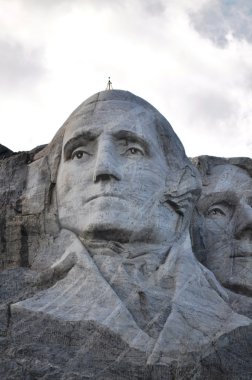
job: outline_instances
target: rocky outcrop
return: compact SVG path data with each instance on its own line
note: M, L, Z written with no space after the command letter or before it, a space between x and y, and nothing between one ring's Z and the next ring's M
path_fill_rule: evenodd
M0 145L0 202L1 208L0 243L1 261L0 284L0 379L99 379L104 380L125 379L210 379L251 379L251 252L250 242L252 226L250 222L251 192L251 160L243 158L227 159L200 157L192 160L195 168L186 156L182 145L171 126L157 110L144 100L128 92L111 90L99 93L86 100L69 117L49 145L37 147L33 151L14 153ZM203 184L201 197L201 179Z

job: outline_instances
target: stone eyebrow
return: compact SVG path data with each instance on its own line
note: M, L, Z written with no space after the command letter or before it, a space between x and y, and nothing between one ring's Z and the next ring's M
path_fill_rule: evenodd
M64 159L67 160L71 157L71 154L74 149L81 145L85 145L84 146L89 142L95 140L99 134L92 131L83 131L83 132L72 138L66 142L63 149Z
M229 206L235 206L238 199L239 199L237 195L234 192L230 191L222 191L220 192L219 192L208 194L204 196L203 194L202 198L199 201L198 205L201 208L205 209L215 204L220 203L224 203L228 205Z
M140 144L144 149L147 154L151 153L150 152L150 146L148 142L142 137L140 136L136 133L131 131L125 130L121 130L119 131L115 131L117 132L113 133L113 137L118 140L124 139L131 142Z

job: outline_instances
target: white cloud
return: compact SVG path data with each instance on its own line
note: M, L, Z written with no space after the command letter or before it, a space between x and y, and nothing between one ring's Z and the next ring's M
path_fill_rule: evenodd
M11 50L12 63L0 73L0 77L14 71L16 76L11 89L0 88L0 101L1 143L14 150L25 150L50 141L54 134L73 109L82 101L93 93L105 89L107 77L111 75L114 88L124 89L133 92L149 101L165 115L182 141L189 155L205 154L226 156L243 155L251 155L252 141L251 125L252 48L249 37L245 39L231 32L232 17L228 16L229 34L225 34L225 44L216 43L212 35L202 29L202 21L211 7L217 7L217 1L168 1L139 0L117 1L109 0L69 1L65 0L37 2L29 0L0 0L0 40L8 44L15 39L17 48ZM215 32L220 34L220 25Z
M191 18L196 28L205 36L211 39L212 41L221 46L225 46L228 42L227 36L230 34L239 39L244 39L252 43L252 25L251 21L252 15L252 4L250 0L213 0L205 3L200 12L191 12Z
M42 53L39 48L35 49L26 48L26 46L24 46L17 41L16 41L9 38L5 40L0 40L0 85L2 89L6 92L6 96L10 91L18 91L24 87L34 86L36 81L40 79L45 74L45 70L41 63L41 59Z

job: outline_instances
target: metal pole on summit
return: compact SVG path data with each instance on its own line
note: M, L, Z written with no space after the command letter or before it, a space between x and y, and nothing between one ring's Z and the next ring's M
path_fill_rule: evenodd
M112 87L112 83L110 79L110 77L108 77L108 81L107 85L106 90L112 90L113 88Z

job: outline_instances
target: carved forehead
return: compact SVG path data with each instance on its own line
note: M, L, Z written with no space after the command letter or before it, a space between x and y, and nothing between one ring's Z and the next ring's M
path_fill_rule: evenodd
M100 123L103 127L107 117L109 119L108 114L111 114L110 118L118 118L118 124L124 125L132 123L141 133L142 137L146 136L144 126L150 126L145 129L151 131L151 135L155 135L154 140L159 140L159 144L166 157L173 161L174 166L184 167L188 161L185 155L184 149L178 137L167 120L150 104L143 99L127 91L115 90L111 90L98 93L92 96L85 101L74 111L63 125L64 131L64 143L73 136L73 131L76 130L76 134L79 134L77 129L88 124L94 125Z
M127 91L115 90L111 91L103 91L92 96L82 103L70 116L65 123L64 143L70 138L74 137L80 133L82 129L87 129L87 127L94 127L109 128L109 124L123 128L125 126L129 126L144 137L148 131L143 130L146 125L146 129L153 130L152 135L156 134L156 121L161 119L169 135L173 134L172 129L167 120L151 105L143 99ZM148 124L151 128L147 128Z
M246 191L252 191L252 179L247 171L235 165L227 164L223 164L221 165L217 165L212 168L210 175L206 176L203 181L203 193L224 192L231 191L236 193Z
M134 129L143 136L148 132L148 126L150 126L154 133L156 133L155 126L155 115L156 112L151 109L146 108L134 102L113 100L109 100L105 101L100 101L96 103L95 107L91 104L84 105L76 114L74 114L69 118L65 128L64 142L69 138L79 134L82 130L103 128L108 129L114 128L116 126L123 129L129 127L130 129Z

